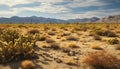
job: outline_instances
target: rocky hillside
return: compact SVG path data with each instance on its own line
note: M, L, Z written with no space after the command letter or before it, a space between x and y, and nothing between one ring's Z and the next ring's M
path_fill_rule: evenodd
M81 18L71 19L66 20L51 18L39 17L35 16L27 17L22 17L14 16L10 18L6 18L2 17L0 19L0 23L69 23L67 22L72 23L77 23L75 22L85 23L89 23L94 22L99 23L97 22L102 23L120 23L120 15L116 15L114 16L110 16L102 18L94 17L89 18L85 18L79 19Z
M97 21L98 22L111 23L120 23L120 15L114 15L116 16L111 16L105 17Z

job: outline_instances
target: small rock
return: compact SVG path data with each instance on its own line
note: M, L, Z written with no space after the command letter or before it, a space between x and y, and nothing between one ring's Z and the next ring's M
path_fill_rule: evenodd
M79 60L79 58L77 57L72 58L75 60Z
M67 54L70 56L75 56L76 53L73 51L71 51Z

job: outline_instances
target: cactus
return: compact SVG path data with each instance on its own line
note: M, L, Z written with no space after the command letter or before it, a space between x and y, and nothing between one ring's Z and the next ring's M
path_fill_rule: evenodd
M11 61L15 59L19 60L18 56L19 57L21 58L19 59L23 59L32 57L32 56L34 53L34 48L33 48L35 44L35 41L36 43L38 36L39 38L39 34L32 35L30 34L26 35L22 35L22 34L15 30L13 30L9 29L11 30L6 29L8 30L3 30L0 36L0 63L3 63Z

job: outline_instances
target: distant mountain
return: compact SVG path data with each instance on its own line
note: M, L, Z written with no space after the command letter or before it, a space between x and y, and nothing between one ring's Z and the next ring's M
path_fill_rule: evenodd
M108 23L120 23L120 15L116 15L112 16L108 16L101 19L96 22Z
M67 22L64 20L51 18L38 17L34 16L30 17L22 17L14 16L10 18L2 18L1 16L0 21L0 23L48 23L53 22L51 23L56 23Z
M68 22L95 22L99 20L100 20L100 18L94 17L90 18L86 18L80 19L70 19L66 21Z
M101 19L97 17L88 18L78 19L72 19L66 20L51 18L47 18L34 16L28 17L22 17L14 16L10 18L6 18L2 17L0 19L0 23L67 23L80 22L88 23L89 22L97 22L95 23L100 22L104 23L102 22L108 23L115 22L115 23L119 22L120 24L120 15L116 15L114 16L110 16L102 18Z

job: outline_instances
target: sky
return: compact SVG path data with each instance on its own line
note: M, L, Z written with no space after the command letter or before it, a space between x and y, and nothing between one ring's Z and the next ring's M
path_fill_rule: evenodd
M82 18L99 17L103 17L111 15L119 15L120 13L120 0L0 0L0 17L10 17L14 16L27 17L34 16L50 18L63 19L65 20L70 19Z

